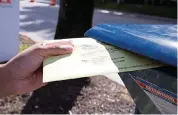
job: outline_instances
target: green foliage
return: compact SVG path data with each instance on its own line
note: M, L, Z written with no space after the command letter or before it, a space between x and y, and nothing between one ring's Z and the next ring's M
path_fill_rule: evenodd
M21 44L23 45L20 45L19 51L20 50L19 52L21 52L26 49L30 47L30 45L25 44Z

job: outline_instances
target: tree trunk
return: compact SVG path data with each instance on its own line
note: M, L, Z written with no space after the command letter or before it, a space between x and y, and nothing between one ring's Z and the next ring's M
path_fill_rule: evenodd
M59 12L58 21L56 29L55 37L54 39L72 38L77 37L83 37L85 32L92 27L92 22L94 6L94 0L60 0L60 7Z
M117 0L117 4L124 4L124 0Z
M164 0L160 0L160 1L161 6L164 2Z
M144 4L148 4L148 0L144 0Z

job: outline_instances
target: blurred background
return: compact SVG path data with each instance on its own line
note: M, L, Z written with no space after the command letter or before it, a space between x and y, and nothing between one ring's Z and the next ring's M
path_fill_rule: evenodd
M177 18L177 0L95 0L95 6L99 8L110 9L114 10L130 12L137 13L152 15L164 17L175 18Z

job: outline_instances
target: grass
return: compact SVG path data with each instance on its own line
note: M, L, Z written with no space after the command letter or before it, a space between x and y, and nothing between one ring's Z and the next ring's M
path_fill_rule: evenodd
M175 7L158 6L150 5L142 4L144 5L130 4L119 4L119 5L115 3L107 3L105 4L96 4L97 9L98 8L109 9L121 11L130 12L143 14L157 16L163 17L174 18L176 19L177 17L177 8Z
M28 48L37 42L34 41L30 38L24 35L21 35L20 33L19 38L21 43L19 47L19 52L20 52Z
M30 47L30 45L22 44L21 46L20 44L19 52L21 52Z

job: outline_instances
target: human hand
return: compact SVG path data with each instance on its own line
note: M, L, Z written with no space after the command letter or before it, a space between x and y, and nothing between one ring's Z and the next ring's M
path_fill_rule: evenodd
M42 64L44 59L49 56L53 56L60 55L64 54L71 53L73 49L73 46L71 41L57 41L59 42L51 43L39 43L32 46L26 50L20 53L13 58L6 64L4 65L5 75L4 77L7 77L4 79L7 79L8 83L5 90L12 90L14 91L9 91L7 92L11 92L14 94L21 94L33 91L45 85L45 84L42 83L42 78L43 68Z

